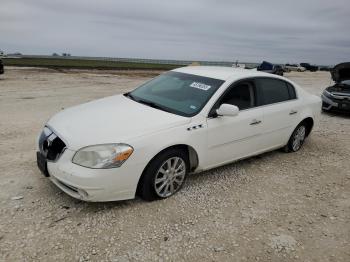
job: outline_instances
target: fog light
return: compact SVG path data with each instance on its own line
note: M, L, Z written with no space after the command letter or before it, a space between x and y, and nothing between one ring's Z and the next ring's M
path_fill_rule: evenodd
M77 191L80 196L82 199L86 199L88 197L88 193L84 190L82 189L78 189Z

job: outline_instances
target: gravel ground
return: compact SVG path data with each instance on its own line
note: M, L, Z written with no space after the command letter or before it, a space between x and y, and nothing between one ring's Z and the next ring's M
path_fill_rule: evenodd
M35 161L36 138L46 120L62 108L129 90L160 72L124 71L99 71L57 70L26 68L8 68L0 81L0 261L198 261L350 261L350 117L322 114L320 124L314 130L301 151L291 154L276 151L188 177L187 183L180 193L169 199L153 202L145 202L139 199L113 203L87 203L76 200L64 194L39 173ZM286 74L309 91L319 95L330 82L330 74L326 72L296 73Z

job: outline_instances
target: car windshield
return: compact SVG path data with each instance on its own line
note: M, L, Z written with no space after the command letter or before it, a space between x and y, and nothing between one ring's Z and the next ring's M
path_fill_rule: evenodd
M170 71L155 78L139 87L133 91L126 94L129 98L141 103L145 104L158 109L183 116L190 117L196 115L204 107L207 102L216 91L224 82L223 80L176 72Z

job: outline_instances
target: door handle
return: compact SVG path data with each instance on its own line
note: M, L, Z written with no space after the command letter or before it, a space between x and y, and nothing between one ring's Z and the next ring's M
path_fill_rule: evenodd
M289 114L290 115L296 114L298 111L296 110L291 110Z
M249 124L252 125L256 125L261 123L261 121L256 119L253 119L251 123Z

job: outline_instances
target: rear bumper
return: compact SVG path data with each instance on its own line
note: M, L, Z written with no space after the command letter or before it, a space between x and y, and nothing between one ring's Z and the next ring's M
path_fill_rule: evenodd
M75 152L67 149L65 151L57 162L48 162L47 167L49 178L56 186L69 195L75 198L86 201L97 202L113 201L131 199L135 197L137 184L143 170L143 165L133 165L128 161L118 168L104 169L96 169L86 168L72 163L71 160Z

